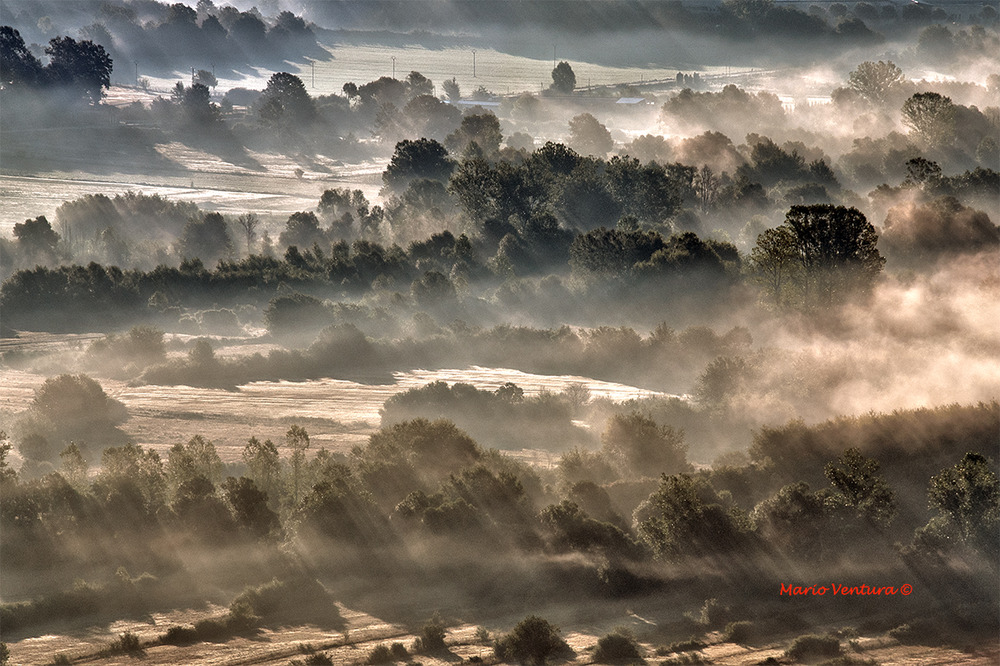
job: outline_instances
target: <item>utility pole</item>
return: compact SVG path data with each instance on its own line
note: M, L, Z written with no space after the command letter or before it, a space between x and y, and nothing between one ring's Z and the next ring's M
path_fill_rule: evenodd
M137 61L134 61L135 69L135 82L138 87L139 80L138 71L138 65Z
M556 66L556 46L557 45L553 44L553 68L557 67Z
M315 89L315 61L312 61L311 64L312 84L312 88Z
M395 79L395 66L396 58L395 56L391 56L392 68L392 78Z
M476 78L476 50L471 50L473 57L473 77Z
M193 66L191 69L191 85L193 86L195 82L195 69Z

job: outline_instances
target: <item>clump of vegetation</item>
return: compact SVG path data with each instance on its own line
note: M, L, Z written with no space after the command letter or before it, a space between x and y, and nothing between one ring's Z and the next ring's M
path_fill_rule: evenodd
M813 634L806 634L796 638L791 645L785 652L785 656L797 661L803 661L829 657L835 657L840 656L842 652L839 639L831 635L824 636Z
M72 663L72 659L66 654L61 653L54 656L51 663L52 666L66 666ZM6 661L0 660L0 663L6 663Z
M372 649L367 658L365 663L370 665L390 663L394 661L393 656L388 646L381 644Z
M544 665L548 659L571 652L569 646L560 636L559 628L542 618L535 616L529 616L516 625L511 632L494 643L494 652L499 661L514 660L525 664Z
M138 636L132 632L126 631L120 635L118 639L109 644L105 649L101 651L101 656L126 655L136 657L140 657L145 655L145 650Z
M409 654L405 646L399 642L395 642L390 645L389 650L394 661L405 661L409 658Z
M711 660L698 653L693 653L689 654L685 654L662 661L660 666L672 666L695 665L708 664L712 663Z
M917 622L902 624L892 629L887 632L890 637L905 645L933 645L941 643L941 638L939 628L928 622L915 621Z
M820 662L817 666L879 666L879 662L874 659L864 659L847 655L842 655L842 656Z
M756 634L756 628L752 622L743 620L745 621L737 621L728 623L723 631L723 641L742 645L747 643L754 639Z
M633 634L627 628L620 627L599 639L594 653L594 660L599 663L607 663L611 664L643 662L639 644Z
M446 631L444 623L437 613L432 618L422 629L421 636L416 639L414 643L414 652L430 652L444 649Z
M679 641L657 649L657 656L664 656L673 653L679 653L700 650L707 647L707 643L695 637L692 637L685 641Z

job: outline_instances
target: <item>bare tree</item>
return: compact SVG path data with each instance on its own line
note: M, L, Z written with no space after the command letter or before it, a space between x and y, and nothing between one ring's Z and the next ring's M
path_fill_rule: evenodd
M257 235L256 230L259 226L260 222L259 216L252 212L248 212L239 216L237 220L238 225L243 229L246 238L248 255L252 254L252 247Z

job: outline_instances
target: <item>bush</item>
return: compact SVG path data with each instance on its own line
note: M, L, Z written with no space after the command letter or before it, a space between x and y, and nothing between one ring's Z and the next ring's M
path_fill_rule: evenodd
M53 657L51 664L53 666L67 666L72 663L72 659L68 655L64 654L58 654ZM0 663L5 664L5 661L0 661Z
M383 664L390 663L394 660L390 649L384 645L378 645L370 652L366 660L365 664Z
M444 624L439 616L435 614L431 621L423 627L421 636L415 643L415 650L426 652L445 649L445 637L446 633Z
M686 641L681 641L672 643L665 648L662 648L663 652L658 649L657 654L661 656L672 653L677 653L700 650L708 646L706 643L696 638L692 637Z
M167 632L160 637L160 643L166 645L186 645L199 641L198 633L194 627L174 626L168 629Z
M723 634L724 641L742 645L747 643L755 637L755 628L752 622L748 621L735 621L726 625Z
M399 661L406 661L409 657L409 653L403 644L399 642L393 642L390 647L390 652L394 660Z
M123 654L135 657L143 656L145 652L138 636L131 632L126 632L121 634L119 638L111 643L102 653L107 656L119 654Z
M839 640L834 636L823 636L810 634L797 637L786 651L785 656L795 660L805 660L829 657L836 657L841 655L841 648Z
M939 628L927 622L918 622L911 624L903 624L892 629L887 632L890 637L905 645L934 645L940 643L940 633Z
M308 666L332 666L333 663L330 657L323 653L315 653L306 658L304 663Z
M643 661L637 641L629 631L620 629L603 637L598 640L594 656L594 660L599 663L633 663Z
M536 616L529 616L523 620L504 638L495 642L494 651L497 658L501 661L511 659L526 664L544 665L547 659L562 653L570 652L570 648L559 635L559 629L547 621Z

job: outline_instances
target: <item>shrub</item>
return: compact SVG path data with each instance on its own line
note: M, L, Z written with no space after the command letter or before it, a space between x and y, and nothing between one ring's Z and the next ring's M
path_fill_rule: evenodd
M659 649L656 653L661 656L666 654L700 650L708 646L706 643L694 637L693 637L685 641L674 642L663 649L663 653L661 654Z
M332 666L333 663L330 657L323 653L315 653L308 657L305 661L306 666Z
M198 633L194 627L176 626L168 628L167 632L160 637L160 643L167 645L186 645L198 641Z
M409 653L403 644L399 642L393 642L390 647L390 651L394 660L399 661L406 661L409 657Z
M136 634L127 631L121 634L119 638L111 643L103 652L106 655L110 655L123 654L136 657L144 655L145 651L142 646L140 639Z
M805 660L829 657L836 657L841 655L841 648L839 640L834 636L823 636L812 634L808 634L797 637L786 651L785 656L795 660Z
M64 666L72 664L72 659L68 655L64 654L58 654L53 657L51 664L53 666ZM0 663L7 663L1 661Z
M444 649L446 632L443 622L439 616L437 614L423 627L421 637L415 641L414 650L426 652Z
M616 629L613 633L606 635L598 640L594 656L594 660L599 663L633 663L642 661L639 645L633 635L626 629Z
M366 660L365 664L382 664L391 663L393 660L393 656L389 648L384 645L378 645L370 652Z
M890 637L905 645L934 645L940 643L940 632L938 628L930 623L918 621L913 624L904 624L892 629L887 632Z
M512 659L522 663L540 666L544 664L548 658L571 651L569 647L559 635L559 629L547 621L536 616L529 616L523 620L504 638L495 642L494 649L497 658L501 660Z
M754 638L755 632L755 628L752 622L748 621L735 621L726 625L723 634L724 641L740 644L745 644Z

